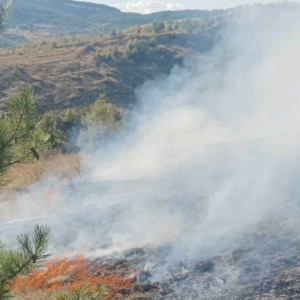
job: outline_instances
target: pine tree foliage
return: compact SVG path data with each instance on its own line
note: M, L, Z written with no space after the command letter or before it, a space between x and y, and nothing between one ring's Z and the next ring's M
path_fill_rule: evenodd
M7 250L3 244L0 245L0 300L5 300L11 298L10 286L13 280L19 275L28 275L37 267L49 256L48 251L51 244L51 232L49 227L37 225L31 235L25 234L18 236L16 241L17 245L17 250Z
M11 4L12 2L11 1L4 3L0 3L0 33L1 33L7 28L8 24L8 18L10 10Z
M26 88L17 96L10 97L5 101L6 115L0 121L0 180L3 179L3 175L11 165L28 162L32 160L37 150L49 146L51 135L45 132L42 128L42 120L38 115L35 104L34 97L34 93L32 88Z

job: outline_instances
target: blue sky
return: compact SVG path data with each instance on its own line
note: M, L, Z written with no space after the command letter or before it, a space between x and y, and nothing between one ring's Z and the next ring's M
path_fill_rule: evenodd
M148 13L163 10L167 10L184 9L188 8L193 9L205 9L222 8L241 5L251 3L258 3L283 2L278 0L243 0L87 0L85 1L100 3L118 7L119 8L124 11L130 11L142 13Z

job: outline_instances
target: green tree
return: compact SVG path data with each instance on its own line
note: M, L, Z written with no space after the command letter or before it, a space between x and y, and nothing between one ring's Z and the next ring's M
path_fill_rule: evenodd
M101 94L99 98L90 106L86 113L85 117L83 118L83 122L87 124L91 122L95 122L100 123L107 126L114 125L120 121L121 117L120 113L113 104L106 102L106 98L105 94Z
M10 166L19 163L31 162L34 156L38 159L37 150L47 147L50 143L51 139L51 135L44 131L41 125L42 121L37 112L34 99L34 93L32 88L25 88L21 93L16 96L9 97L4 103L6 110L6 114L0 121L0 183L3 183L5 173Z
M153 26L149 25L148 25L144 27L143 31L146 33L153 33Z
M8 18L11 6L11 1L10 1L6 3L0 3L0 33L1 33L7 28L8 24Z
M87 150L92 150L94 147L95 141L98 141L105 137L117 132L122 126L121 121L122 117L121 114L113 104L107 103L105 99L105 95L103 94L90 106L86 114L82 119L82 128L79 135L77 143L77 147L83 148Z
M60 130L58 128L58 118L55 114L54 112L48 112L43 115L40 122L40 129L44 132L49 135L49 145L47 145L53 149L59 149L63 145L64 139L64 133Z
M83 116L87 113L88 109L87 107L77 107L75 108L70 108L65 110L62 114L61 121L64 122L72 122L76 123L80 122Z
M165 30L165 23L161 22L157 23L155 22L153 25L153 29L155 33L159 33Z
M16 240L17 248L14 250L7 249L3 244L0 244L0 299L3 300L10 299L12 295L11 294L10 287L14 279L19 275L28 275L37 267L49 256L48 251L51 244L51 231L49 227L45 226L39 226L37 225L31 235L25 234L18 236Z

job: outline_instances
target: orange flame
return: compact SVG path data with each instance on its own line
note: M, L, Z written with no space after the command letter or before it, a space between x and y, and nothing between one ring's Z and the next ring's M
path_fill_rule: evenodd
M88 284L95 288L99 283L105 285L108 291L107 299L111 298L117 294L120 289L127 288L133 283L134 279L124 279L118 275L109 275L105 270L100 268L99 266L91 268L87 261L81 258L77 258L73 260L65 260L58 262L49 263L45 266L45 270L38 270L33 272L30 276L26 277L18 276L13 283L12 288L15 291L23 291L27 289L54 290L59 290L68 289L72 290Z

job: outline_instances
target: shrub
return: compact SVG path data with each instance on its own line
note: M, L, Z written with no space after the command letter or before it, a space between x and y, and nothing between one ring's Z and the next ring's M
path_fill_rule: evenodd
M155 23L153 24L153 28L154 32L159 33L165 30L165 24L162 22L158 22L160 23Z
M88 109L87 107L77 107L75 108L70 108L66 110L62 113L61 120L63 122L80 122L82 118L86 113Z
M105 98L105 94L102 94L89 108L86 113L83 119L83 122L87 123L88 122L99 122L105 125L111 125L121 120L121 116L119 112L113 104L109 103L106 102Z
M153 26L149 25L148 25L144 27L143 32L148 33L153 33Z
M44 114L40 121L39 125L41 129L44 132L49 135L49 147L53 149L58 149L62 147L64 140L64 133L60 130L58 128L58 118L53 112L49 112L49 113Z
M120 112L116 108L115 106L105 101L105 95L101 95L89 108L82 120L82 128L79 134L77 144L78 147L83 148L87 150L93 150L95 143L96 142L117 132L122 126L121 121L122 117Z

